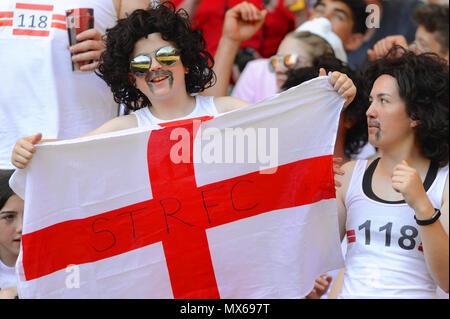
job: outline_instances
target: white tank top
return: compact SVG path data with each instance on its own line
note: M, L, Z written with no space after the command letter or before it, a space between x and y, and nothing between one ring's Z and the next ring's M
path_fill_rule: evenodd
M157 125L161 123L165 123L169 122L178 121L186 119L196 118L206 116L215 116L219 114L214 103L214 96L204 96L196 95L195 98L196 100L194 110L188 115L183 117L170 120L163 120L156 117L151 113L148 107L137 110L131 114L135 115L138 123L138 127L153 125Z
M0 259L0 289L2 289L17 286L17 277L15 271L15 266L11 267L7 266Z
M113 27L117 20L117 16L112 0L0 0L0 170L13 168L10 159L13 146L20 138L42 132L44 139L55 138L65 139L79 136L93 130L117 115L118 108L107 85L93 72L81 73L72 73L70 53L67 48L68 44L68 33L66 29L65 14L66 9L86 7L94 9L95 27L103 35L106 28Z
M367 160L361 160L356 162L354 170L345 201L347 210L346 231L348 243L346 257L344 280L340 298L436 298L436 285L427 268L417 224L414 219L414 212L404 201L390 202L378 198L373 192L371 186L372 174L379 160L374 161L366 170ZM428 197L435 208L441 208L443 192L448 171L448 165L438 169L437 165L431 165L424 182Z

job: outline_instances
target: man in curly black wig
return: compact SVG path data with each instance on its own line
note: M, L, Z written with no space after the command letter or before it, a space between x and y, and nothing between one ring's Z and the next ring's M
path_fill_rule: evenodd
M433 53L414 54L395 46L387 56L368 65L365 76L371 87L367 114L369 142L379 148L381 156L375 160L350 162L341 167L345 173L341 178L342 187L338 188L336 195L341 236L349 236L341 298L435 298L437 285L448 293L449 285L449 181L448 177L449 145L449 71L445 60ZM377 268L370 270L370 265Z
M190 107L192 111L195 98L192 95L203 91L214 84L216 74L212 71L213 63L213 58L205 49L205 42L200 32L191 30L189 19L184 9L176 11L173 3L167 2L152 9L135 11L125 19L121 19L114 28L107 30L106 37L106 49L103 54L99 68L99 74L111 88L116 102L123 104L130 110L136 110L154 105L153 111L165 113L158 109L158 103L150 102L146 86L152 94L156 94L156 88L162 86L151 78L156 71L166 70L162 73L168 76L169 87L175 86L174 70L179 67L184 68L183 79L179 79L186 88L181 90L186 93L185 99L190 101L185 108L187 115ZM159 49L165 45L172 46L174 50L173 54L180 59L174 60L173 65L164 64L165 61L156 56L158 52L153 49ZM135 72L130 67L130 62L142 54L151 58L147 70ZM234 104L244 105L244 103L234 100ZM142 79L146 81L147 85L141 86ZM178 117L184 112L180 112L174 116ZM151 56L152 51L155 52L155 56ZM153 97L157 101L157 96Z

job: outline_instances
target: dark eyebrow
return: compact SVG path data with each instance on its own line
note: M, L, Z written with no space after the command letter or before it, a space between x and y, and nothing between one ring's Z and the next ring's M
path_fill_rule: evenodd
M317 4L313 7L314 9L318 7L318 6L325 7L327 6L323 3L319 1L320 2L316 3Z
M386 93L380 93L375 96L378 98L380 98L384 96L392 97L390 94ZM373 99L372 94L371 96L370 94L369 99Z
M334 11L337 12L344 14L348 19L349 17L348 13L344 10L339 8L335 8Z
M0 215L5 214L5 215L8 214L18 214L16 213L18 212L14 211L8 210L10 211L0 211Z

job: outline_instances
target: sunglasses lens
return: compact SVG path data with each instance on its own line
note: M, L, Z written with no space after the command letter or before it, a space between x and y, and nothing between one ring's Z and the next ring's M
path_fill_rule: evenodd
M288 68L295 66L297 62L297 56L293 54L289 54L284 57L284 65Z
M133 74L137 77L143 77L149 70L151 66L151 59L149 56L141 55L136 57L131 61L130 65L130 69L132 73Z
M274 56L270 58L269 63L269 70L274 73L279 64L278 63L278 58L275 56Z
M178 56L157 56L156 59L160 62L168 66L171 66L176 64L180 59L180 57Z
M175 65L180 60L180 56L175 47L171 46L167 46L160 49L156 52L156 58L159 62L169 66Z

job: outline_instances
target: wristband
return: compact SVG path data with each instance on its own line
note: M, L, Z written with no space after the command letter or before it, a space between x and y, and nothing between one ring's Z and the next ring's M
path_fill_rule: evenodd
M428 219L422 220L417 219L415 215L414 214L414 219L415 219L417 224L421 226L424 226L432 224L438 220L441 215L440 209L436 209L435 207L435 212L432 217Z

